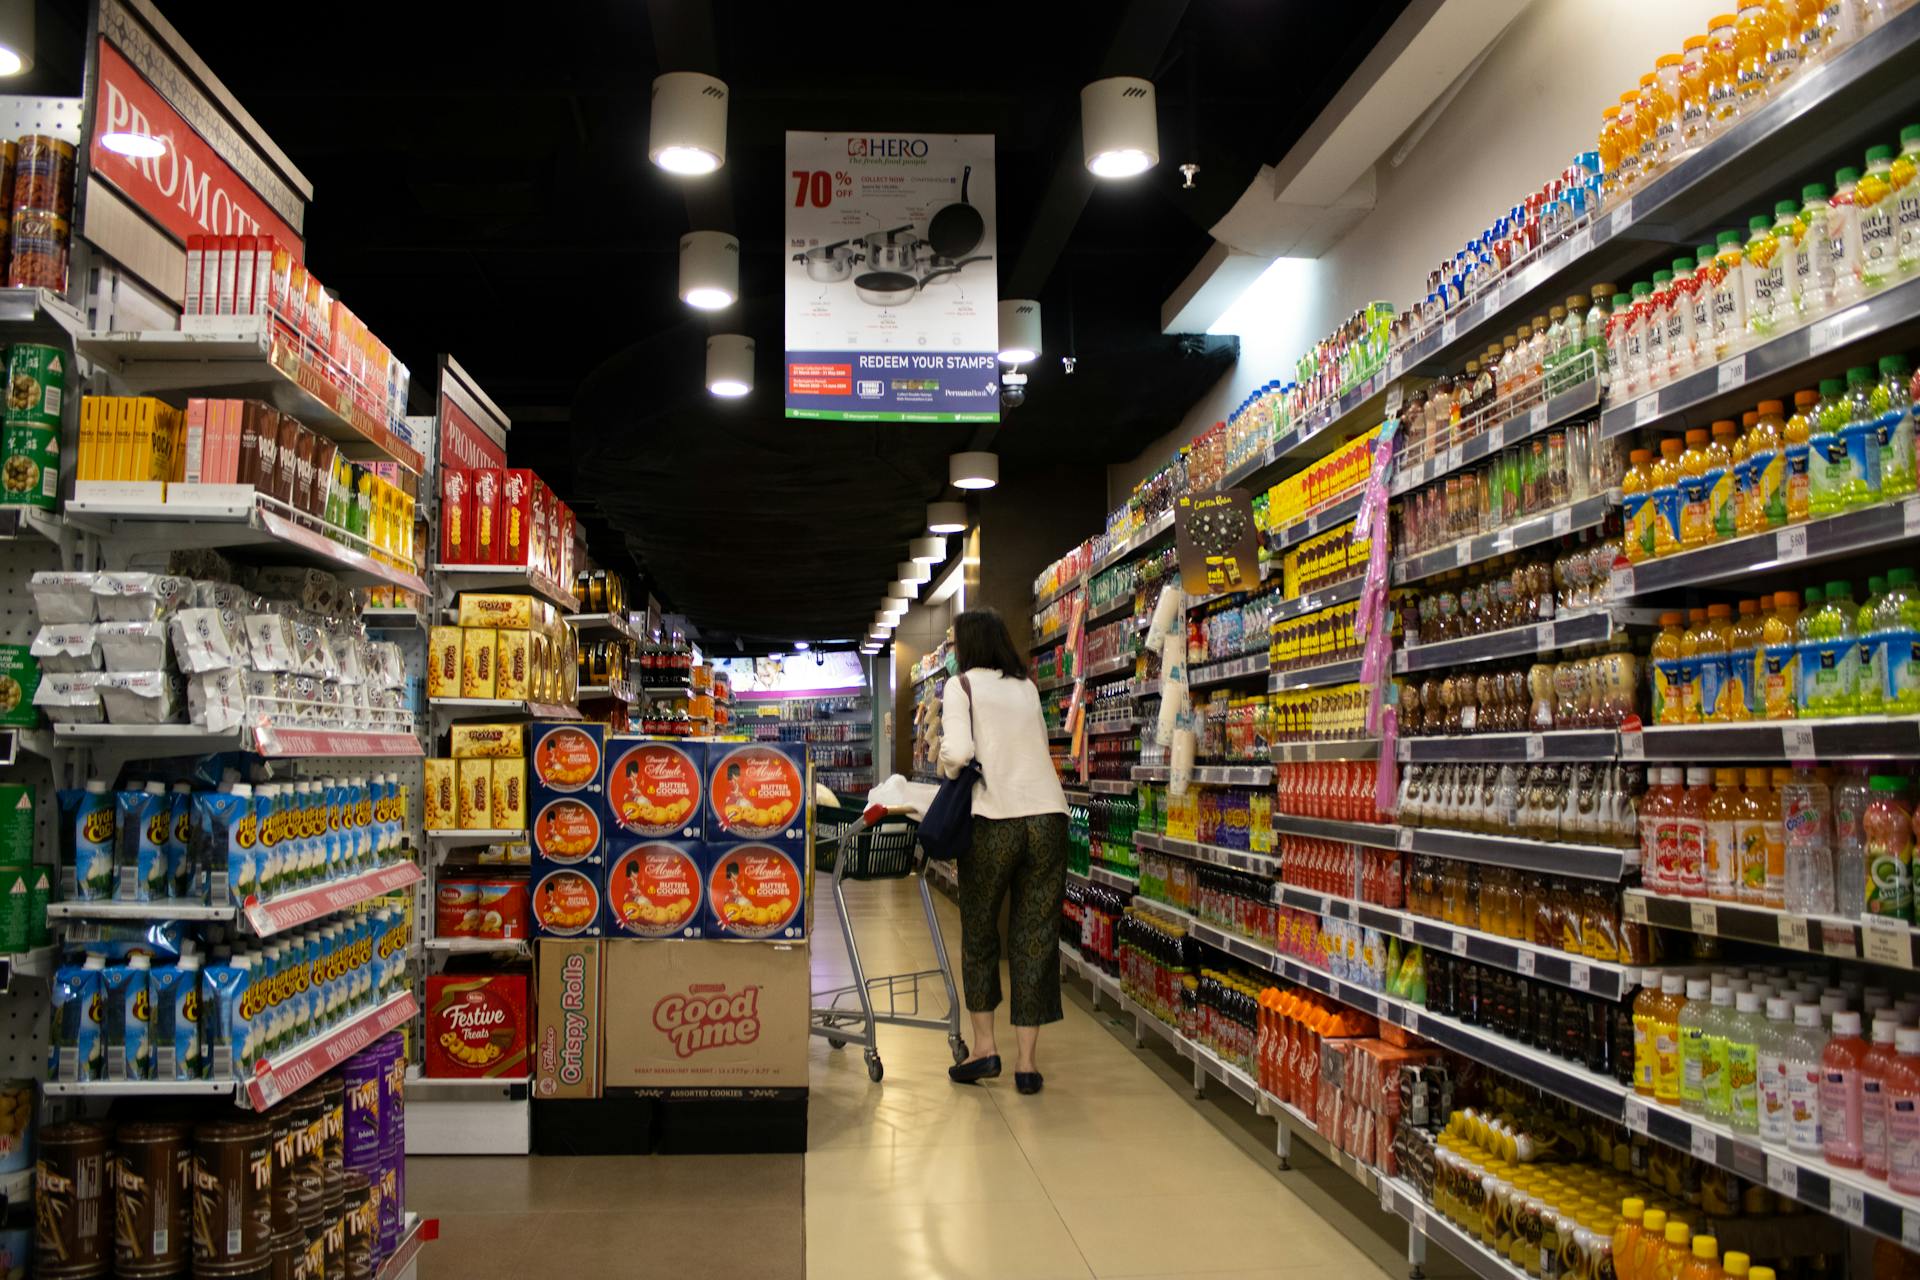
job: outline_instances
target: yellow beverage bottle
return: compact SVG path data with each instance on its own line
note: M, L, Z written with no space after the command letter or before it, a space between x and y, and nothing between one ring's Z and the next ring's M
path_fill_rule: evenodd
M1811 489L1811 440L1813 417L1820 398L1817 390L1801 390L1794 393L1794 412L1786 421L1783 432L1786 467L1786 519L1789 524L1806 522L1810 517Z
M1661 999L1654 1009L1655 1094L1657 1102L1678 1106L1681 1071L1679 1027L1679 1011L1686 1002L1684 974L1666 972L1662 977ZM1665 1220L1664 1212L1659 1223L1654 1222L1655 1210L1649 1209L1642 1222L1648 1237L1642 1243L1658 1249ZM1641 1268L1643 1275L1651 1269L1652 1255L1642 1252Z
M1781 790L1793 780L1794 770L1786 768L1770 769L1770 787L1766 795L1761 797L1763 827L1766 833L1766 874L1760 905L1774 910L1785 909L1786 847L1783 809L1781 799Z
M1736 469L1745 459L1738 426L1731 419L1713 422L1706 450L1706 482L1708 494L1707 533L1710 543L1737 537L1738 504L1736 498Z
M1729 710L1732 721L1747 721L1760 717L1758 702L1762 685L1756 678L1763 649L1762 640L1764 624L1757 599L1739 601L1737 615L1729 633Z
M1630 464L1622 478L1623 526L1624 530L1623 553L1630 562L1638 563L1651 557L1653 553L1653 530L1654 512L1651 486L1652 452L1646 449L1632 449L1629 454Z
M1653 720L1656 725L1675 725L1684 723L1684 682L1681 664L1682 626L1683 615L1678 612L1665 612L1660 617L1661 630L1652 642L1649 654L1653 669Z
M1682 440L1672 437L1661 440L1659 458L1654 461L1652 471L1655 512L1654 537L1654 557L1672 554L1681 548L1682 495L1680 481L1680 460L1685 446Z
M1709 649L1711 641L1706 608L1695 608L1687 611L1687 624L1681 635L1679 664L1682 701L1680 724L1703 723L1703 654Z
M1691 1242L1691 1255L1680 1270L1679 1280L1724 1280L1722 1268L1719 1261L1717 1239L1709 1235L1694 1236Z
M1743 0L1738 9L1735 40L1739 110L1743 115L1752 112L1763 99L1770 84L1771 68L1768 59L1769 52L1782 44L1785 34L1777 14L1765 0Z
M1786 465L1784 431L1786 425L1783 404L1780 400L1766 400L1758 405L1755 420L1745 435L1751 483L1747 510L1748 524L1741 532L1759 532L1783 526L1787 521Z
M1653 1280L1684 1280L1686 1266L1691 1258L1691 1229L1686 1223L1674 1221L1670 1218L1665 1228L1665 1246L1656 1263Z
M1789 719L1797 717L1799 676L1799 657L1796 635L1800 601L1797 593L1784 591L1774 593L1772 608L1764 619L1762 632L1764 675L1764 718L1770 720Z
M1610 197L1615 190L1619 179L1622 152L1621 131L1619 121L1620 109L1619 105L1611 105L1603 109L1601 127L1597 136L1597 148L1600 158L1604 192Z
M1665 1231L1669 1225L1668 1214L1662 1209L1650 1208L1643 1213L1642 1223L1643 1231L1634 1267L1635 1280L1657 1280L1659 1262L1665 1251Z
M1705 876L1707 896L1716 901L1737 902L1736 880L1738 859L1738 842L1736 822L1740 809L1739 770L1722 768L1714 771L1715 788L1705 810L1706 840Z
M1708 606L1696 658L1700 666L1701 723L1730 723L1736 718L1732 710L1733 686L1731 645L1733 622L1733 607L1722 602Z
M1730 434L1729 450L1732 461L1730 471L1731 481L1730 520L1723 531L1716 519L1716 534L1719 541L1745 534L1751 521L1749 509L1754 480L1751 470L1747 432L1736 427ZM1714 445L1722 444L1717 421L1714 428Z
M1763 768L1746 768L1743 776L1744 788L1734 822L1737 845L1735 897L1740 902L1758 906L1764 898L1767 860L1767 820L1769 795L1769 772ZM1777 815L1778 805L1775 799L1774 810Z
M1632 1014L1635 1054L1633 1084L1636 1093L1644 1097L1654 1097L1657 1067L1654 1044L1657 1006L1662 998L1658 970L1648 969L1641 973L1641 986L1633 1001ZM1639 1216L1645 1204L1637 1199L1626 1202L1636 1207L1630 1210L1622 1206L1623 1225L1630 1225L1636 1242L1639 1234ZM1616 1256L1623 1259L1631 1255L1616 1239Z
M1743 1252L1730 1250L1722 1256L1722 1271L1727 1280L1750 1280L1750 1256Z
M1679 480L1681 504L1680 531L1681 549L1688 550L1707 545L1713 541L1711 503L1708 475L1708 431L1696 428L1686 431L1685 446L1679 458Z

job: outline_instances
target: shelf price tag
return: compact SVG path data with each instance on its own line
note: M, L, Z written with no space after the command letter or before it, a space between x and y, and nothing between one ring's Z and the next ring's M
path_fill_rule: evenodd
M1738 388L1746 382L1746 356L1742 354L1722 362L1718 367L1716 384L1718 392L1725 392Z
M1660 411L1660 398L1657 392L1642 396L1635 402L1634 415L1635 426L1643 426L1658 418Z
M1864 917L1862 923L1861 951L1863 959L1874 963L1903 968L1912 968L1912 930L1904 922L1880 917Z
M1529 434L1537 433L1546 429L1548 417L1547 406L1544 402L1535 406L1530 410L1527 421L1527 430Z
M1552 521L1552 531L1557 536L1563 536L1571 533L1573 514L1571 508L1564 508L1554 513Z
M1443 344L1451 344L1457 339L1457 318L1448 318L1443 323L1441 333L1441 340Z
M1449 472L1457 469L1462 465L1463 459L1464 445L1453 445L1447 451L1445 457L1445 470Z
M1910 1251L1920 1251L1920 1212L1910 1209L1903 1211L1901 1241L1903 1247Z
M1648 1115L1646 1103L1637 1097L1630 1097L1626 1100L1624 1118L1626 1126L1632 1131L1644 1134L1648 1128Z
M1639 893L1631 892L1625 895L1623 902L1623 917L1630 923L1644 924L1648 923L1647 903L1645 897Z
M1402 827L1397 830L1396 837L1397 848L1401 851L1411 851L1414 833L1412 828Z
M1864 1190L1829 1179L1829 1212L1835 1217L1853 1226L1862 1226L1864 1219L1865 1195Z
M1777 936L1780 946L1804 951L1809 950L1809 929L1808 922L1804 917L1783 914L1778 919Z
M1776 1193L1791 1198L1798 1198L1798 1170L1794 1165L1779 1157L1767 1156L1767 1186Z
M1776 559L1781 563L1789 563L1804 560L1807 554L1807 531L1805 525L1796 525L1780 530L1776 535Z
M1645 759L1643 733L1636 731L1622 731L1619 736L1621 759L1627 761L1641 761Z
M1530 762L1545 760L1545 747L1543 735L1539 733L1528 733L1525 738L1524 746L1525 758Z
M1619 601L1631 598L1635 593L1635 577L1633 567L1629 564L1616 564L1610 569L1609 586L1609 595L1612 600Z
M1692 1154L1698 1159L1710 1165L1718 1160L1717 1139L1713 1131L1696 1125L1692 1130L1690 1146Z
M1398 379L1403 375L1404 369L1403 352L1397 351L1390 356L1387 371L1389 378ZM1389 413L1395 411L1399 408L1398 398L1390 391Z
M1783 756L1790 760L1811 758L1814 753L1814 740L1812 727L1808 725L1785 725L1781 731Z
M1584 992L1590 989L1590 968L1586 963L1574 962L1569 965L1569 984L1573 989Z
M1535 956L1533 952L1525 948L1516 948L1516 969L1522 976L1532 976L1535 972Z
M1391 1020L1392 1007L1385 997L1376 997L1375 1002L1377 1016L1384 1020Z
M1465 934L1456 932L1451 936L1450 943L1452 952L1456 955L1463 956L1467 955L1469 938Z
M1574 259L1589 253L1592 248L1592 231L1590 227L1582 230L1572 237L1569 243L1569 256Z
M1718 933L1717 905L1710 902L1691 901L1688 906L1690 927L1693 932L1712 935Z
M1628 198L1618 205L1612 214L1608 232L1608 236L1618 236L1633 222L1633 198Z
M1381 1179L1378 1185L1380 1206L1383 1211L1391 1213L1394 1208L1394 1196L1391 1184L1386 1179Z
M1402 917L1399 922L1399 933L1402 938L1410 941L1415 939L1416 933L1416 926L1413 919L1406 917Z

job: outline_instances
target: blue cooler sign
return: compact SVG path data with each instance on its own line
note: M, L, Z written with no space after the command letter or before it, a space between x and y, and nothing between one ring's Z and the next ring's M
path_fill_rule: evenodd
M840 421L998 422L999 394L993 137L989 135L787 133L785 416Z

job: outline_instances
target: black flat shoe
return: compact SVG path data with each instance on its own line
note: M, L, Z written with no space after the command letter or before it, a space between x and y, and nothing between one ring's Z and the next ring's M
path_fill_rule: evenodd
M997 1054L949 1067L949 1077L954 1083L971 1084L986 1079L997 1078L1001 1073L1001 1060Z
M1029 1095L1039 1093L1042 1089L1044 1081L1043 1075L1038 1072L1015 1072L1016 1089L1020 1094Z

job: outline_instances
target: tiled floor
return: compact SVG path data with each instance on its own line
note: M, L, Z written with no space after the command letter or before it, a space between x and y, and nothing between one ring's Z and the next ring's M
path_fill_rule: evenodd
M470 1280L473 1275L671 1276L688 1267L707 1278L943 1280L1116 1277L1215 1280L1405 1277L1404 1228L1344 1174L1305 1152L1286 1175L1273 1174L1273 1127L1235 1099L1195 1100L1181 1064L1162 1051L1139 1050L1109 1011L1091 1012L1082 992L1069 997L1066 1020L1042 1033L1040 1055L1048 1089L1036 1098L1019 1096L1008 1075L980 1087L955 1087L947 1079L948 1047L940 1032L881 1027L884 1083L871 1084L857 1047L836 1051L813 1039L809 1155L801 1157L415 1158L409 1167L412 1207L442 1220L442 1239L423 1252L422 1279ZM911 881L852 886L857 936L869 975L931 966L931 946ZM846 962L830 909L823 900L815 929L815 987L845 982ZM958 923L950 904L936 894L952 953L958 954ZM1425 1270L1435 1278L1464 1274L1435 1250Z

